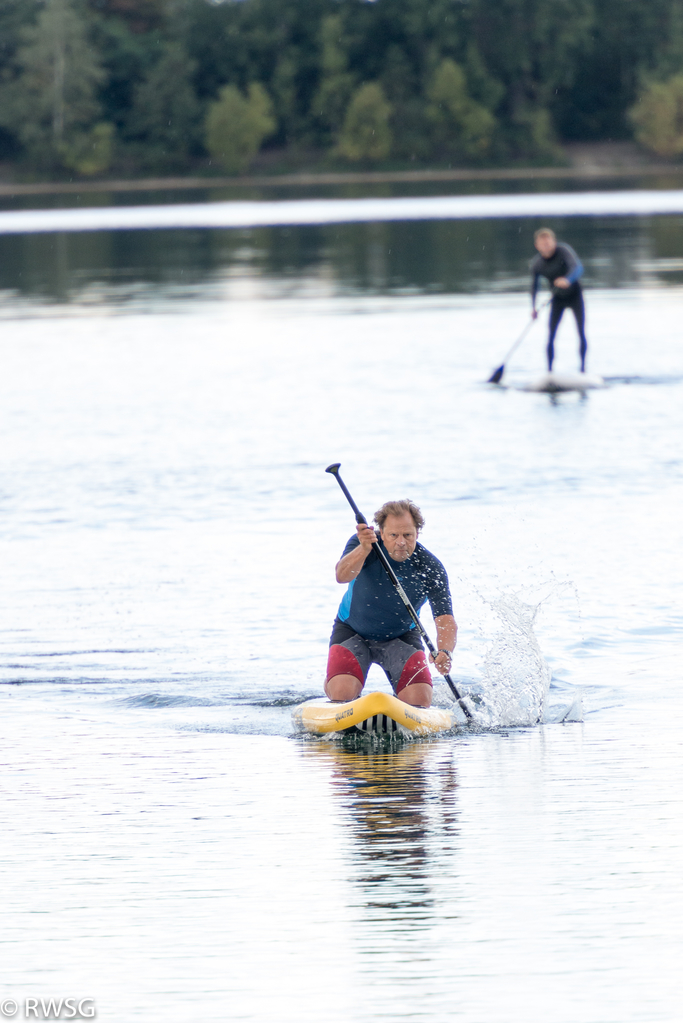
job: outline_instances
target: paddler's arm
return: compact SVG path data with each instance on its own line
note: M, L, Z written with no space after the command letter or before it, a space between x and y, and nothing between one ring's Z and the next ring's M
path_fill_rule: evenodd
M442 674L447 674L451 668L452 660L444 651L448 651L452 654L457 642L457 625L452 615L447 614L435 617L437 640L437 648L439 652L435 661L429 656L430 662L435 664L438 671Z
M359 541L359 545L343 557L337 564L335 570L336 579L338 583L349 583L358 576L372 548L373 544L377 542L377 537L373 529L363 523L359 523L356 528Z
M567 265L567 271L565 275L557 278L553 281L553 286L563 289L567 289L581 277L583 273L583 266L578 256L570 246L563 244L562 249Z

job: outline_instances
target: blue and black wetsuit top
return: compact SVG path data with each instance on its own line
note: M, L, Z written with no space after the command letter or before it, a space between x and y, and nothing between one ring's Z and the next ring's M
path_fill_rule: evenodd
M379 559L373 546L358 576L350 582L338 610L338 619L348 625L366 640L384 641L394 639L415 628L414 624ZM452 615L452 603L447 574L443 564L418 542L411 557L401 563L391 559L380 539L384 552L413 606L418 611L428 599L434 617L447 614ZM360 545L355 534L347 541L342 557Z
M533 276L531 292L532 304L535 302L541 276L547 278L551 286L553 297L560 297L570 300L574 298L580 291L579 279L583 273L583 267L575 251L566 243L558 242L552 256L546 259L539 253L531 264L531 271ZM570 283L570 287L566 289L552 287L552 282L559 277L566 277Z

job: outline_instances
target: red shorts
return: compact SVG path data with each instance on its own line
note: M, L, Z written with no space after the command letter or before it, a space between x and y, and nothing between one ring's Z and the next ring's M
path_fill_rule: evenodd
M355 676L363 687L371 664L376 663L382 667L396 695L410 685L418 683L432 685L431 674L420 638L414 629L394 639L383 641L367 640L341 621L336 620L330 641L327 669L327 681L336 675L345 674Z

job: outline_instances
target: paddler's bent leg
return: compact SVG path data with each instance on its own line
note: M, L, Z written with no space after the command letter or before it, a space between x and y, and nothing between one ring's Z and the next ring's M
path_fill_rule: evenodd
M348 702L356 699L361 695L371 662L370 652L366 641L347 626L336 620L331 637L324 690L329 700L337 702Z
M426 708L431 707L432 697L432 690L431 672L427 663L426 656L419 637L412 631L398 638L384 643L371 644L372 657L384 670L398 699L412 706Z
M355 700L360 696L363 688L362 684L354 676L348 675L336 675L326 681L324 688L325 693L330 700L334 702L349 702Z
M397 695L398 699L411 706L425 709L431 707L433 688L431 682L429 684L423 683L415 683L405 688Z

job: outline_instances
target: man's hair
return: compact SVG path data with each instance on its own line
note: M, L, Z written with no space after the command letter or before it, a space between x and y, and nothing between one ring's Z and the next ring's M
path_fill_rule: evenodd
M389 515L400 517L406 513L410 514L414 522L418 534L424 526L425 522L424 518L418 506L408 499L385 502L374 514L374 521L381 531L384 526L386 520Z
M535 232L534 237L534 241L538 240L539 238L544 236L552 238L554 240L556 240L556 236L553 230L546 227L542 227Z

